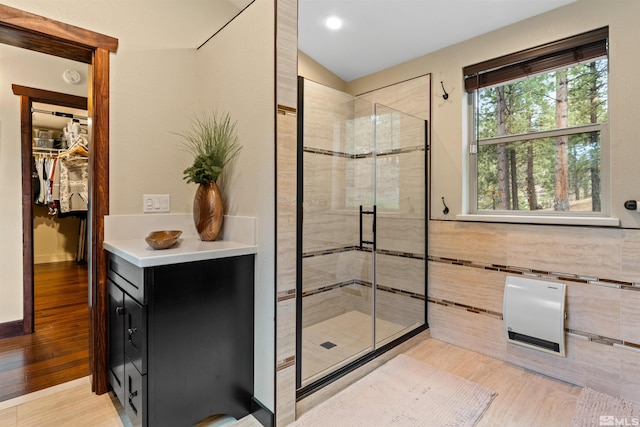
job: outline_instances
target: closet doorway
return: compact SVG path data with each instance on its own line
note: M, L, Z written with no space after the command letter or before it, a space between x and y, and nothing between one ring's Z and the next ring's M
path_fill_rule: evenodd
M24 353L28 355L24 361L26 373L23 380L12 382L10 387L3 387L2 397L23 394L90 375L89 352L89 270L87 260L87 221L89 192L88 167L89 133L87 127L87 98L15 85L12 91L21 97L21 141L23 192L22 210L24 245L23 268L25 279L31 286L24 291L25 305L32 309L25 312L24 323L34 332L20 340ZM68 200L61 207L60 194L69 194L70 176L77 191L74 207L70 209Z

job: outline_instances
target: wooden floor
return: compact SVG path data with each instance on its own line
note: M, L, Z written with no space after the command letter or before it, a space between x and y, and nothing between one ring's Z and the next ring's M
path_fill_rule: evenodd
M35 333L28 335L0 340L0 402L19 396L89 375L89 355L88 272L86 264L81 264L72 261L46 264L35 264L34 269L34 325Z
M427 338L404 353L432 366L483 385L497 392L489 408L476 427L555 427L570 426L581 388L509 364L432 338ZM10 406L0 404L0 427L17 427L47 425L56 426L60 425L123 426L128 427L129 423L122 416L121 407L111 393L98 396L92 393L88 382L60 392ZM232 425L238 427L254 427L260 425L252 416ZM217 425L214 423L200 423L198 427ZM424 426L431 427L426 419Z

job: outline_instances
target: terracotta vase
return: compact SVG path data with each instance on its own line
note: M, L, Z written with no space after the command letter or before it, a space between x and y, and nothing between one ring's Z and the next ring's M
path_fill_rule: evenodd
M223 204L220 189L214 181L207 184L200 184L195 194L193 209L194 222L201 241L212 241L216 240L222 225L223 219Z

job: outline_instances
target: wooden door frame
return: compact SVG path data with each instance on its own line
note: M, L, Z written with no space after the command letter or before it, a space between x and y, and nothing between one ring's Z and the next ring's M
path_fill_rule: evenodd
M103 249L104 231L104 216L108 214L109 206L109 54L117 50L118 39L0 4L0 43L6 44L85 63L90 65L87 108L90 119L89 133L93 151L90 157L89 170L91 181L89 190L91 203L89 225L91 246L89 264L90 268L89 283L90 340L89 345L90 369L92 380L92 390L98 394L108 392L107 304L108 300L106 281L107 258ZM32 265L31 267L31 280L23 279L24 292L32 287ZM25 315L34 310L32 305L24 309ZM23 319L23 333L25 327Z

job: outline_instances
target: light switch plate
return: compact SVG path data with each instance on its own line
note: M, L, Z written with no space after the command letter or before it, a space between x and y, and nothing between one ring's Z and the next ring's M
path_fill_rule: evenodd
M143 194L143 213L166 213L170 212L170 194Z

